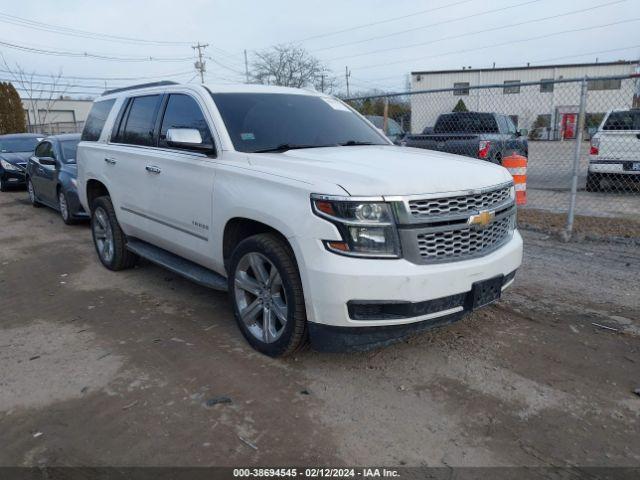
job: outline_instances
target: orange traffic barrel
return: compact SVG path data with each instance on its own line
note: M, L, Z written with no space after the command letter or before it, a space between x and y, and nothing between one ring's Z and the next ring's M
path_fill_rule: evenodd
M505 157L502 162L503 166L508 169L512 176L514 181L516 196L516 205L526 205L526 182L527 162L527 158L523 156L515 154L515 151L511 156Z

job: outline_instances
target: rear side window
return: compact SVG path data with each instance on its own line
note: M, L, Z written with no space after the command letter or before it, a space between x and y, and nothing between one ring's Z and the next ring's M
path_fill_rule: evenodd
M626 111L612 112L607 119L603 127L603 130L616 130L620 131L629 130L640 130L640 110L635 111Z
M97 102L94 103L88 116L81 136L81 140L86 141L97 141L99 138L108 116L115 102L115 99L110 99Z
M154 143L154 132L155 122L160 101L160 95L150 95L146 96L134 97L129 103L128 110L125 114L116 141L120 143L147 146L152 146Z
M163 147L167 147L166 136L168 128L182 128L197 129L200 133L204 144L213 144L212 136L202 111L196 100L186 94L171 94L169 97L162 122L160 133L159 146Z

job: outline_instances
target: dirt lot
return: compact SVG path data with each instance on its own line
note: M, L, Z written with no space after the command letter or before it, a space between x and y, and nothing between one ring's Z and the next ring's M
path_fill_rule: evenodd
M226 295L203 289L149 264L120 274L107 271L96 260L87 225L65 226L51 209L34 210L27 202L25 192L0 193L0 465L371 465L640 465L640 397L632 393L640 384L640 248L591 243L563 244L539 234L525 232L526 258L515 285L499 304L477 313L454 326L391 347L362 354L327 355L308 351L286 361L269 359L249 349L234 324ZM222 395L232 402L208 406L206 402ZM617 329L609 330L594 326L593 322Z

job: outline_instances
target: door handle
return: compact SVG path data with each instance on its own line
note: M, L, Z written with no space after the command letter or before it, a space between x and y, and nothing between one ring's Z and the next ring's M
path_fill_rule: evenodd
M161 173L161 169L155 166L147 165L145 168L148 172L156 174L160 174Z
M115 159L109 158L104 158L104 160L107 164L111 165L115 165L117 163Z

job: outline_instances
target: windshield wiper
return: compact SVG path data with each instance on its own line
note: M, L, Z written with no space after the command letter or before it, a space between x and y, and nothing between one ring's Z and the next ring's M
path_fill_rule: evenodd
M281 152L285 152L289 150L299 149L314 148L319 148L326 147L334 145L304 145L292 144L284 143L286 144L281 144L275 147L272 147L251 152L252 153L258 153Z
M357 146L376 145L380 145L372 142L364 141L349 140L349 141L342 143L338 144L338 146Z

